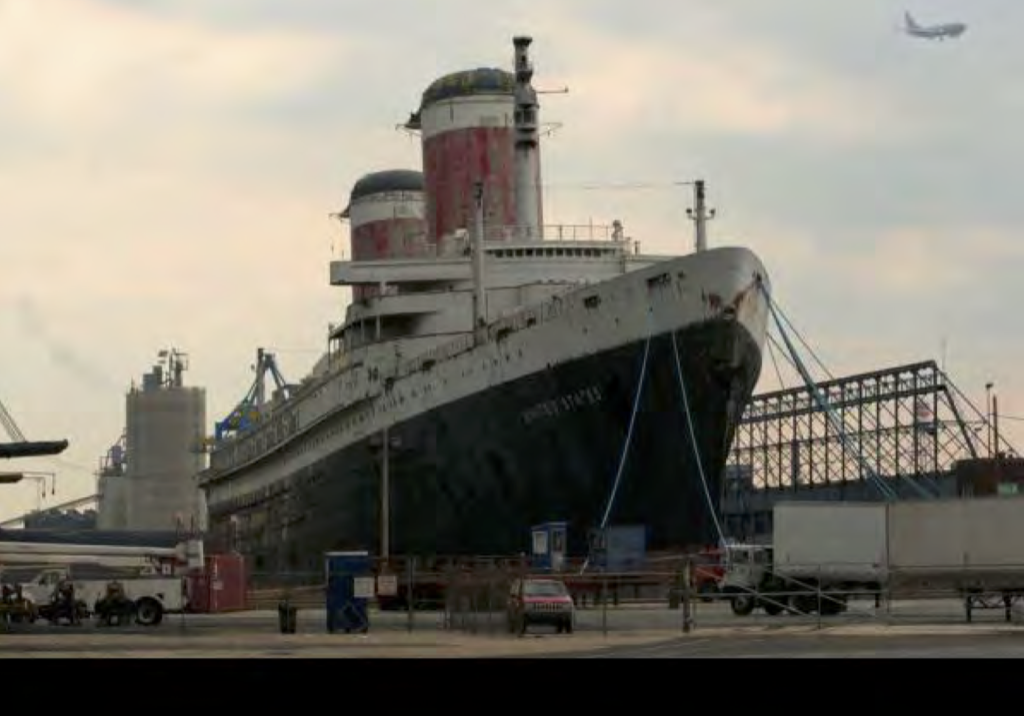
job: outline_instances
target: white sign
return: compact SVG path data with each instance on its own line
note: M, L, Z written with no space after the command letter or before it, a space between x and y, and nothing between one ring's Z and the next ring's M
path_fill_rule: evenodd
M533 533L533 555L546 555L548 552L548 534L544 531L538 530Z
M374 591L375 581L373 577L355 577L353 587L353 597L359 599L368 599L374 597Z
M397 575L385 574L377 576L377 594L381 596L397 596L398 592L398 580Z

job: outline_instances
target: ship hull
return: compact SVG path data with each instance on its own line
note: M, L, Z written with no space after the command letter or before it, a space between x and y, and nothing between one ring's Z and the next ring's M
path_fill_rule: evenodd
M280 479L280 489L259 504L209 507L212 539L249 555L255 573L318 572L325 551L358 549L380 554L382 542L383 465L386 457L389 489L389 553L418 556L522 553L529 551L531 526L549 521L567 521L569 554L585 555L588 531L599 526L607 511L607 525L645 525L649 550L675 549L716 542L721 474L735 430L762 368L760 344L739 321L712 318L664 333L569 361L451 402L390 426L385 447L381 432L349 445Z

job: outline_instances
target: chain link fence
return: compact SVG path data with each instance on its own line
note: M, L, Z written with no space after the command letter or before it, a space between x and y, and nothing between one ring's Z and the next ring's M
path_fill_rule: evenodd
M803 570L804 578L766 579L745 586L721 581L722 574L685 557L624 573L583 572L571 565L561 572L533 572L524 559L446 560L411 558L375 564L372 576L375 593L367 598L372 630L444 630L485 635L511 634L510 591L516 580L525 578L556 579L565 585L572 598L576 632L598 633L685 632L702 629L735 629L789 626L817 629L848 625L909 625L1017 622L1024 614L1024 581L1011 577L994 581L993 575L1024 574L1024 568L974 566L976 579L922 577L922 570L889 570L885 584L836 584L821 576L834 573L842 565L824 565ZM326 588L323 571L251 575L248 609L273 610L286 599L312 621L326 612ZM538 625L531 633L556 633Z

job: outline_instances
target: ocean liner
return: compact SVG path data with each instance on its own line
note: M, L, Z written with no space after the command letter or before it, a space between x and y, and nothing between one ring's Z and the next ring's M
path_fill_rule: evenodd
M678 255L643 255L617 219L608 226L545 226L542 216L538 108L528 36L513 39L513 71L485 67L447 74L429 85L404 127L420 134L423 168L371 171L354 184L342 216L351 231L351 259L330 264L331 284L351 287L353 297L342 322L330 329L325 353L305 379L267 394L258 377L267 370L279 377L270 354L260 352L257 386L217 428L210 445L210 464L199 477L207 502L211 542L242 550L259 572L320 570L324 551L361 548L378 555L495 555L528 552L531 525L565 520L570 555L584 553L593 529L616 524L645 525L648 549L664 550L714 543L722 473L734 432L758 379L767 322L768 276L759 258L745 247L706 247L702 182L695 182L695 251Z

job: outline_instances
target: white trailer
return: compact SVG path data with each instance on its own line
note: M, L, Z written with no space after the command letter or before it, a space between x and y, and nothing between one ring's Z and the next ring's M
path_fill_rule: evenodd
M819 611L826 615L845 610L848 595L854 592L877 593L886 576L886 505L882 503L820 502L781 502L774 506L773 539L770 545L736 545L728 548L727 565L720 591L727 595L736 614L746 615L760 607L773 616L789 609L805 613Z
M993 496L970 499L892 504L888 510L889 563L892 587L904 591L956 588L967 591L1017 589L1024 587L1024 496Z
M731 547L721 590L730 597L734 612L743 616L760 606L772 615L789 609L801 612L839 613L845 609L848 596L868 594L905 597L942 593L963 596L969 621L973 608L1004 607L1008 618L1011 605L1024 595L1024 495L882 503L789 502L775 505L772 544Z

